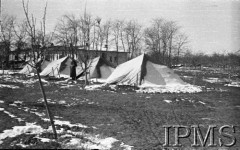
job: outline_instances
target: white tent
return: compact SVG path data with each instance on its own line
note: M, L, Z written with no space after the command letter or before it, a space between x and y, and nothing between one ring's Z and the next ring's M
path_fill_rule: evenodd
M20 74L27 74L27 75L32 73L36 73L36 71L33 67L34 65L33 61L28 61L28 63L24 66L22 70L19 71ZM41 70L44 70L50 62L51 61L44 60L41 64Z
M152 86L165 85L184 85L188 84L181 80L179 76L178 75L174 73L175 72L166 66L157 64L156 64L150 61L145 54L143 54L137 57L118 66L108 78L106 81L107 84L111 84L115 83L117 84L138 85Z
M92 78L97 78L106 79L110 76L114 69L112 65L108 62L99 56L99 57L94 58L91 63L89 69L89 76L90 80Z
M63 77L68 77L66 78L70 77L70 70L72 59L70 57L66 56L67 57L64 57L55 61L51 62L40 74L42 76L46 76ZM76 75L77 75L82 72L81 67L77 66L76 69Z

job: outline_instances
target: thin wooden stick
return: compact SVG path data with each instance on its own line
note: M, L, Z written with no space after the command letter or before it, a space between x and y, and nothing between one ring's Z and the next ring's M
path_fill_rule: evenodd
M50 110L48 106L48 102L47 101L45 92L43 86L41 79L41 77L39 73L38 69L35 70L37 70L37 74L39 82L39 83L42 93L44 100L45 105L47 112L48 117L49 117L52 128L54 134L54 138L57 139L57 135L56 130L53 119L52 120L52 116Z

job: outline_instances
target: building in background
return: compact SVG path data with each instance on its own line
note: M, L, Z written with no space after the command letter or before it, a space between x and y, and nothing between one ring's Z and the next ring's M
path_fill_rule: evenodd
M78 47L74 47L56 46L49 46L43 50L45 58L48 60L53 61L61 58L65 56L69 56L71 57L73 56L75 60L80 60L81 56L85 55L84 56L86 57L93 58L100 56L106 60L110 62L115 66L116 66L129 60L129 52L124 52L97 50L87 50L83 48ZM11 61L23 61L21 60L27 61L29 60L32 52L31 49L27 48L26 49L13 51L10 52L9 59Z

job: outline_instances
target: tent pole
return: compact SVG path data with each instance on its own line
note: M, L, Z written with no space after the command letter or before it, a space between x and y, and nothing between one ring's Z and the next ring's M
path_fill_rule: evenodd
M54 75L54 71L52 66L53 77Z
M30 71L28 65L27 68L30 75Z
M56 68L58 73L59 79L60 77L60 73L58 68Z

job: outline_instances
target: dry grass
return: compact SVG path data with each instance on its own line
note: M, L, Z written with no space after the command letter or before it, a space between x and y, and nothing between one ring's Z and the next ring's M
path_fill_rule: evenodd
M94 125L97 129L88 128L85 132L104 135L113 137L129 145L133 146L137 149L161 149L164 139L164 134L163 125L175 125L179 124L188 126L201 124L206 126L211 124L222 125L226 124L233 125L240 125L239 107L235 107L240 105L240 89L232 87L225 87L221 84L213 84L202 81L202 77L219 77L219 75L211 72L199 72L195 74L191 72L177 71L181 76L195 76L195 85L205 86L205 91L200 93L190 94L183 93L163 94L142 94L120 88L113 92L109 89L94 91L81 90L81 83L68 88L61 88L51 80L51 84L45 87L47 98L56 101L65 100L67 104L50 104L50 108L54 116L60 116L72 123L80 123L90 127ZM19 116L25 118L26 122L35 122L44 127L50 125L41 120L38 116L19 110L14 107L8 105L17 100L23 101L22 107L35 108L40 112L46 112L43 103L35 103L42 97L37 83L32 87L27 87L23 84L17 83L20 89L16 89L0 88L0 99L6 103L0 104L0 108L4 108L10 112ZM4 130L23 123L13 119L0 111L0 133ZM5 140L3 145L0 145L0 148L17 148L11 146L11 143L20 137L10 138ZM187 138L181 141L186 148L190 146L191 138ZM236 147L240 147L240 129L237 128L236 138L238 136ZM30 148L47 148L47 146L39 142ZM55 143L49 144L50 148L58 147L59 145ZM190 83L193 83L193 78L187 79L182 78ZM114 144L114 148L118 149L120 143ZM5 84L17 84L15 83L1 81ZM162 100L171 100L173 103L167 103ZM211 88L213 91L206 91L207 88ZM199 101L204 102L205 105L200 103ZM207 130L203 129L204 133ZM222 93L220 89L224 90Z

